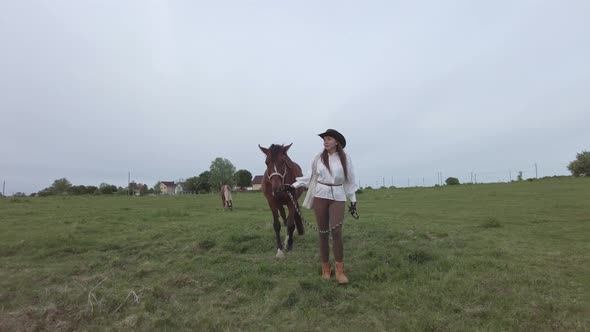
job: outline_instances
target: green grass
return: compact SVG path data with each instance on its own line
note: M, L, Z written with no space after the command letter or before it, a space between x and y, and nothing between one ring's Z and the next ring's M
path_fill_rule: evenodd
M348 219L344 227L345 262L351 284L343 286L321 280L316 234L306 225L307 234L295 237L294 251L282 260L275 259L274 233L267 205L261 193L234 193L234 212L222 210L217 195L169 197L84 197L0 198L0 330L17 330L278 330L397 330L489 331L494 330L589 330L590 246L590 179L567 178L507 184L466 185L432 188L366 190L358 195L360 220ZM303 211L309 222L314 222L310 210Z

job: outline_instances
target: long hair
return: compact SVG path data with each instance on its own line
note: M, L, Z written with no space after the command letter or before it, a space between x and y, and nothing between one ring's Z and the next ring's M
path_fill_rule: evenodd
M338 155L344 171L345 180L348 180L347 160L346 155L346 154L339 144L336 147L336 151ZM325 148L321 156L322 163L324 164L330 173L331 174L332 174L329 163L329 156L328 152Z

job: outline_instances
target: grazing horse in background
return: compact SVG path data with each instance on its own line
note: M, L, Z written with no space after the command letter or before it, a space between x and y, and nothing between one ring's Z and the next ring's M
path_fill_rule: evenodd
M231 189L229 185L225 184L224 186L223 184L220 190L221 194L222 204L224 208L225 209L229 208L231 211L233 208L233 204L232 200Z
M301 216L296 212L299 208L298 199L303 192L303 188L294 189L290 188L293 199L291 199L285 189L296 181L296 177L302 176L302 171L299 165L291 160L287 154L288 149L291 147L292 143L286 146L272 144L269 148L265 148L259 145L260 150L266 155L266 169L263 178L262 188L273 216L273 226L275 231L277 247L277 253L276 257L280 258L284 257L283 248L283 243L281 242L280 233L281 226L279 220L279 212L287 229L287 237L285 241L288 251L292 250L294 229L297 228L298 234L303 236L304 230ZM284 204L288 207L289 214L287 218L285 216Z

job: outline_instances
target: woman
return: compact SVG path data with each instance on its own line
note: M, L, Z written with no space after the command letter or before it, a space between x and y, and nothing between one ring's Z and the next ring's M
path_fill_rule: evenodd
M322 262L322 276L323 280L329 280L331 275L331 266L329 262L329 234L332 233L333 251L335 260L336 278L339 284L347 284L348 280L344 273L342 232L345 210L345 204L347 199L351 202L350 213L356 213L356 193L357 188L351 157L345 153L346 139L342 134L332 128L318 135L324 140L324 150L313 159L311 171L308 176L298 177L292 187L297 188L302 186L309 187L303 206L314 209L319 232L320 244L320 254Z

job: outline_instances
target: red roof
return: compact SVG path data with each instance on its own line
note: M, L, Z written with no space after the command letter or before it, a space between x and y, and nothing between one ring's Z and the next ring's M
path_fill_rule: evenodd
M171 181L161 181L161 183L165 185L167 187L176 187L176 186L175 182Z

